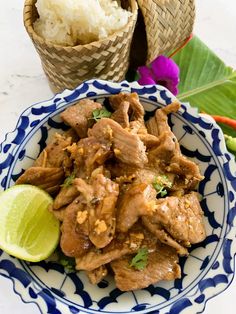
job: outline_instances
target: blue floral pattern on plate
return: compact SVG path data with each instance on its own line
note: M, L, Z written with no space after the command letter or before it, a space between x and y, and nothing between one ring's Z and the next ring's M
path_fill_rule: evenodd
M17 260L0 250L0 274L12 280L14 292L21 296L22 301L27 303L34 302L38 307L41 313L63 314L72 313L130 313L134 312L154 314L163 313L177 314L183 311L191 313L202 312L208 300L225 290L230 284L234 275L234 256L236 252L235 238L236 206L236 167L233 157L227 152L222 133L213 120L200 115L187 104L182 104L181 108L178 113L170 115L170 124L180 143L182 152L199 164L201 171L205 178L199 185L199 192L202 196L201 204L204 211L204 216L207 233L206 239L201 243L190 247L190 256L179 259L183 277L174 281L157 283L139 291L129 292L122 292L115 287L112 277L107 277L96 286L91 285L83 272L75 273L66 273L62 266L52 261L45 261L34 264ZM67 128L61 121L58 114L73 103L80 99L88 97L103 102L107 96L121 92L137 92L146 111L146 118L150 117L157 107L164 106L172 102L175 98L169 91L160 86L141 86L136 83L121 82L115 83L99 80L91 80L85 82L72 91L67 90L48 101L36 104L25 110L20 117L15 130L7 135L0 148L0 183L3 190L12 185L25 169L31 165L52 135L55 131L60 132Z

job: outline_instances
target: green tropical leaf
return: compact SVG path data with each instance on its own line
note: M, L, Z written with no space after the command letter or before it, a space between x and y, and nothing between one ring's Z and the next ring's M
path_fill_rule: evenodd
M180 68L180 76L179 93L178 98L183 102L189 102L194 107L198 107L200 111L210 114L226 116L236 119L236 72L231 68L226 66L223 61L216 56L202 41L195 36L186 46L173 57L173 60L177 63ZM224 132L232 136L236 136L236 131L228 127L221 125Z

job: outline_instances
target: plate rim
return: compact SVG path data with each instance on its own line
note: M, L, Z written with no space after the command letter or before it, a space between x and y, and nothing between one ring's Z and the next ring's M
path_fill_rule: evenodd
M83 93L87 93L94 85L95 81L107 94L111 94L110 91L111 89L117 93L121 91L137 91L140 96L146 95L153 96L162 91L166 102L168 98L172 100L176 99L167 89L161 86L156 85L148 86L142 86L135 82L130 83L126 81L123 81L119 83L115 83L102 80L95 79L86 81L81 84L73 90L66 90L61 93L55 95L48 100L39 102L32 105L26 108L20 115L15 128L12 132L7 133L3 141L0 145L0 149L1 155L4 148L4 143L7 143L11 136L15 134L21 124L21 120L22 116L28 112L33 108L36 108L40 106L47 107L47 104L55 104L57 99L64 99L63 101L70 105L74 102L85 97L80 97ZM222 132L213 119L203 116L199 115L196 108L191 108L188 104L184 104L186 107L186 112L187 112L205 122L213 124L213 129L219 130L220 138L220 145L222 150L224 151L223 156L217 156L222 159L222 162L227 161L229 165L229 171L232 167L232 161L234 156L227 151L224 139L223 140ZM236 253L236 248L232 253L231 259L233 262L233 273L230 280L225 287L212 296L210 296L204 300L203 304L199 303L199 310L201 308L201 312L204 311L207 302L211 299L215 297L227 289L231 283L234 277L235 273L235 262L234 257ZM10 279L13 283L13 289L15 293L19 295L24 303L35 303L41 312L40 303L38 300L34 300L31 297L31 300L25 301L21 293L15 287L17 278L13 278L4 274L0 273L0 274ZM236 228L232 224L229 231L231 230L234 236L236 235ZM231 190L235 197L236 195L236 190ZM89 86L87 90L83 91L85 86ZM1 252L0 250L0 267L1 265ZM150 313L146 311L142 313ZM229 181L227 180L227 186ZM236 219L233 219L234 223ZM231 237L233 241L233 236L231 236ZM93 313L97 313L94 310ZM88 311L83 313L89 313ZM105 313L110 313L108 312L102 312Z

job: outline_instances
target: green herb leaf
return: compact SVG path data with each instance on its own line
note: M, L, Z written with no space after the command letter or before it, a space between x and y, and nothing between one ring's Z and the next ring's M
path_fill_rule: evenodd
M168 193L165 187L170 188L172 187L172 183L169 180L167 176L163 175L161 176L155 177L155 179L153 183L153 186L157 192L157 196L159 193L161 197L164 197Z
M93 117L89 119L92 119L96 121L96 122L102 118L109 118L111 116L111 112L110 112L105 108L101 108L103 109L97 109L92 112Z
M76 264L75 262L75 258L69 257L65 255L64 254L59 247L56 251L57 257L57 262L63 266L66 271L70 272L74 272L76 271L75 268Z
M75 172L71 172L73 173L65 179L63 185L62 183L61 187L70 187L68 186L72 185L72 183L75 178Z
M161 197L165 197L163 196L167 195L167 190L165 189L161 190L160 193Z
M143 270L147 265L148 253L148 249L146 248L140 248L138 252L133 258L131 261L130 266L135 268L137 270Z
M66 270L69 272L75 272L75 259L70 257L65 256L65 257L59 260L59 262L65 269Z

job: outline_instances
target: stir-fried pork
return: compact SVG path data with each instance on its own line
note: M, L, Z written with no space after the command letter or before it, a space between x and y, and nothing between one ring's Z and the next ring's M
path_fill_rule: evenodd
M145 227L161 242L173 248L177 251L179 255L188 255L188 250L175 240L169 235L167 233L163 228L160 223L156 222L156 220L153 216L151 217L142 216L142 221Z
M117 122L124 128L128 128L129 126L129 118L128 111L130 106L128 101L122 101L120 104L120 105L116 110L111 116L111 118Z
M30 167L20 176L16 182L16 184L29 184L37 186L46 191L50 194L54 194L60 190L60 186L63 182L64 178L64 173L62 169L63 168L56 168L50 167L52 168L38 167Z
M148 149L149 149L155 146L159 145L160 141L159 138L156 137L156 136L146 133L148 134L141 133L139 134L138 135L140 139L144 144L147 148Z
M86 271L86 273L89 279L92 284L97 284L108 274L108 270L107 270L106 266L102 265L101 266L96 269L95 269L91 271Z
M107 264L116 259L118 259L128 254L133 254L137 253L141 246L146 247L151 251L154 251L156 246L157 240L153 235L146 230L143 230L142 224L138 223L131 228L128 233L118 233L111 243L101 250L92 250L83 256L76 259L76 269L80 270L84 270L91 271L98 268L102 265Z
M115 212L116 202L118 197L119 191L119 185L108 178L106 178L103 174L98 172L99 173L92 174L91 181L91 185L87 184L82 178L75 179L75 185L79 192L80 191L84 198L87 206L85 210L87 211L89 230L89 237L92 243L98 248L102 248L109 244L111 241L115 232L115 225L116 221Z
M172 237L178 241L185 244L187 247L191 244L198 243L204 240L206 236L204 227L202 223L202 218L203 214L198 198L197 193L193 192L182 197L166 197L165 199L161 199L157 200L155 213L152 218L152 219L161 224Z
M76 104L66 109L61 115L62 120L72 127L77 133L81 139L87 136L87 133L89 125L90 120L92 116L93 111L97 109L101 109L102 105L89 99L82 99Z
M154 188L150 185L144 183L135 184L131 185L125 193L121 196L118 208L117 219L117 230L120 232L127 232L134 224L140 216L152 216L155 209L156 192Z
M60 134L56 133L53 138L52 142L47 145L47 146L42 152L37 159L34 164L35 167L50 167L57 168L61 167L64 161L64 160L67 156L65 149L67 147L72 144L72 138L70 137L66 137Z
M62 207L58 210L56 210L52 207L54 206L49 206L48 210L52 212L55 217L60 221L63 222L65 216L66 210L66 206L64 207Z
M166 173L172 173L176 175L175 181L176 181L173 185L173 189L177 189L181 188L188 189L194 189L199 181L201 181L203 178L200 173L198 166L193 162L189 160L184 156L181 153L179 144L175 136L171 130L168 124L168 114L176 112L180 106L178 102L173 102L173 103L156 111L155 116L150 119L147 123L147 128L150 133L156 136L159 140L159 144L155 147L155 146L150 150L148 155L150 163L158 167L164 168Z
M181 256L187 254L187 250L182 246L190 246L190 244L198 243L204 240L206 236L204 226L202 222L203 213L198 198L197 193L193 192L182 197L171 196L164 199L157 199L156 204L155 213L150 217L143 217L142 219L145 226L151 232L157 236L160 241L174 247Z
M59 210L62 207L71 203L79 194L79 192L76 187L72 184L68 186L66 186L66 185L62 187L60 191L55 198L53 207L55 210Z
M203 176L201 176L199 168L195 163L189 160L184 156L182 155L178 155L180 156L174 156L171 161L170 165L165 169L170 173L176 174L175 185L174 183L173 189L177 189L177 190L181 188L190 189L194 189L199 182L203 179Z
M115 274L116 286L122 291L127 291L139 289L144 288L161 280L172 280L180 277L181 274L180 267L178 264L178 256L175 250L165 245L158 244L155 251L148 254L148 261L147 265L144 270L140 271L130 267L130 261L132 258L132 256L127 255L119 259L115 260L111 262L111 266Z
M89 233L88 222L89 221L85 220L81 223L77 223L80 222L78 215L78 212L83 212L86 206L83 202L83 199L79 196L66 208L63 221L61 228L61 232L62 232L61 236L60 245L62 250L65 255L73 257L83 256L93 245L89 239Z
M92 251L81 257L76 259L76 269L79 270L84 270L91 271L98 268L105 264L109 264L112 260L120 258L120 257L133 252L128 246L127 246L122 249L117 248L111 251L108 251L104 253L96 252Z
M116 158L122 162L126 164L133 165L138 167L142 167L148 162L147 157L145 151L145 147L143 143L136 134L131 134L128 130L124 129L116 122L112 120L107 118L103 118L94 125L92 129L89 130L89 135L95 137L101 141L107 141L112 143L113 151Z
M188 247L203 240L206 236L203 220L203 216L197 193L193 191L202 177L197 165L182 155L178 141L168 124L168 114L177 112L181 105L177 101L156 111L154 116L144 124L144 110L137 93L121 93L108 98L113 112L109 113L98 103L88 99L83 100L65 110L61 115L62 120L70 126L70 130L61 135L55 134L53 139L43 151L33 165L16 182L36 185L55 195L54 203L49 209L61 223L61 233L60 246L65 255L75 258L77 270L84 270L92 284L97 284L106 276L109 269L113 270L117 287L123 291L128 291L143 288L160 280L172 280L180 277L179 255L188 255Z
M139 100L139 98L137 94L135 93L119 93L121 94L111 96L109 99L110 102L112 107L116 110L119 109L121 103L125 101L129 103L129 120L132 121L138 121L143 122L144 120L144 109Z
M96 138L91 136L87 138L82 139L77 143L75 143L67 148L68 152L71 154L71 158L73 161L75 167L74 171L76 176L84 179L91 176L93 170L100 166L104 164L107 159L112 155L111 148L111 143L100 143Z

